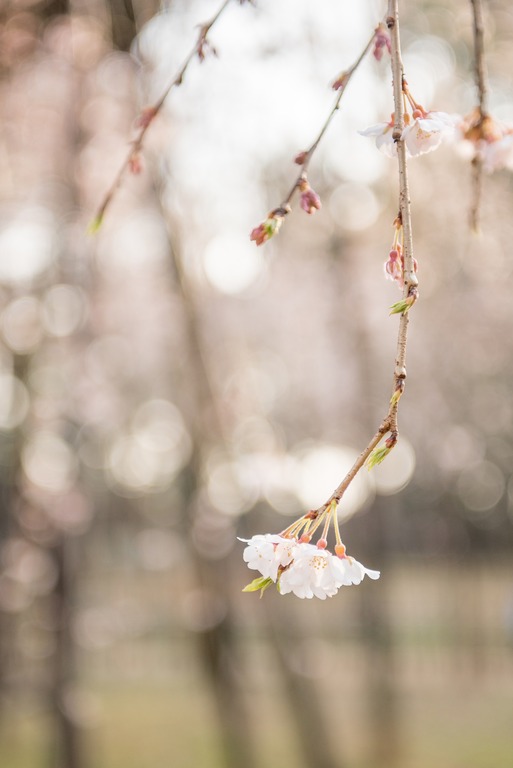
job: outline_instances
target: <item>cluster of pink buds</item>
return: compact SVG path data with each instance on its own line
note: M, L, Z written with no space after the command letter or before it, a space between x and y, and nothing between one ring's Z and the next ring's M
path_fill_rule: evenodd
M381 22L376 29L375 33L373 55L377 61L381 61L385 48L391 55L391 39L387 27Z
M403 224L399 215L394 221L395 232L391 249L387 260L384 265L384 269L386 278L396 282L401 290L404 286L404 264L403 241ZM418 265L416 259L413 259L413 263L414 271L417 272Z
M242 556L249 568L257 571L261 574L242 591L265 591L271 584L275 583L280 594L286 594L290 592L303 599L317 597L322 600L335 595L340 587L360 583L366 575L373 580L379 578L379 572L368 569L346 553L346 549L340 538L340 534L336 515L337 501L333 500L319 510L308 512L278 535L269 534L257 535L248 540L242 539L247 545ZM328 550L327 534L332 521L335 529L336 543L333 553ZM315 544L311 543L315 533L322 523L324 524L321 536Z
M268 214L267 218L251 231L250 236L250 240L255 242L257 246L262 245L278 233L284 218L291 210L291 206L287 203L275 209ZM299 179L296 186L300 191L300 206L306 213L310 215L321 208L321 201L319 196L310 186L304 172ZM296 162L302 163L306 161L307 153L301 153L296 157Z

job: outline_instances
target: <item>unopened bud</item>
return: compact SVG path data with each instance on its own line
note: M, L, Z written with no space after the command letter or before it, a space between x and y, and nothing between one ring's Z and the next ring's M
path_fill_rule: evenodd
M338 557L342 559L346 557L346 548L342 543L335 545L335 553Z
M308 186L308 182L306 182L307 188L302 192L300 201L300 205L303 210L308 214L313 214L317 210L321 209L321 201L319 195L312 189Z
M143 110L137 119L135 123L136 127L142 129L146 129L152 121L156 115L158 111L156 107L151 106L143 109Z
M332 89L336 91L342 88L344 88L349 78L347 72L341 72L332 84Z

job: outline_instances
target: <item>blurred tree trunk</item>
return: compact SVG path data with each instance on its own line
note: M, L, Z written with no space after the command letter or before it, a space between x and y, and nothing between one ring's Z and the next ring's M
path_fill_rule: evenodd
M306 766L318 768L343 768L345 762L340 752L341 737L337 733L337 749L334 755L331 738L322 709L318 687L310 677L299 673L291 665L291 656L297 646L301 633L291 611L283 611L281 606L270 596L266 596L265 609L268 620L269 637L288 693L288 701L296 726L296 738L300 745Z
M191 545L200 587L205 603L202 607L205 619L197 634L201 661L211 685L217 711L225 764L229 768L255 768L256 762L251 737L250 722L238 672L238 652L233 612L230 605L230 583L226 559L209 559L201 555L192 541ZM173 227L174 238L169 237L169 245L175 282L182 302L186 333L186 347L188 355L187 379L190 398L189 403L182 408L193 440L193 448L184 503L186 515L185 526L189 534L199 510L201 489L200 480L206 447L223 444L224 440L215 395L211 387L206 363L204 358L196 308L177 248L177 227ZM219 618L209 619L212 609L207 603L209 594L223 606ZM170 229L168 218L162 208L162 214Z
M362 638L364 642L368 708L370 723L370 737L369 741L371 765L377 768L396 768L401 752L400 721L394 647L388 605L389 589L385 588L383 579L378 590L372 589L372 585L363 585L360 592L362 628ZM383 567L388 560L384 560L384 554L387 550L386 535L384 528L387 511L390 507L388 498L377 497L370 511L366 523L366 549L371 563L379 562Z
M387 580L382 578L378 591L366 582L359 587L358 594L361 608L362 638L364 644L367 691L367 709L370 723L368 744L370 764L378 768L391 768L397 765L400 753L400 727L396 678L394 666L394 652L389 611ZM384 395L381 414L373 407L367 407L376 401L372 385L373 379L373 338L368 326L368 319L365 313L366 303L365 291L366 275L359 273L365 263L365 258L358 258L358 246L355 242L346 251L342 240L339 251L354 254L352 258L343 259L343 269L339 268L337 272L341 295L351 285L354 349L357 363L359 399L361 411L362 429L369 435L374 432L387 408L386 391ZM377 561L384 567L388 544L386 522L389 499L377 496L365 520L364 532L365 538L360 545L374 568ZM390 357L390 388L393 380L393 350Z
M52 551L57 573L57 577L53 595L54 609L55 650L53 660L53 675L51 697L58 727L58 738L54 763L55 768L82 768L85 764L81 731L78 724L74 704L74 688L76 673L75 645L72 632L73 609L76 604L76 573L77 569L75 541L62 535Z

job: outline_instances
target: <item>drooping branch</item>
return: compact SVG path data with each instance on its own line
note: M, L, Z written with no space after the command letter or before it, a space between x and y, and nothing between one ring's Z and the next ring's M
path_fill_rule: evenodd
M483 127L483 122L488 119L488 92L487 75L484 54L484 29L482 0L470 0L471 4L473 19L474 61L476 84L478 92L477 121L478 128ZM476 232L479 230L479 215L482 187L483 159L476 149L472 162L472 192L470 212L469 216L471 229Z
M376 34L376 30L374 30L371 37L353 65L339 76L335 81L333 86L337 91L337 96L332 108L314 141L306 151L300 153L297 159L301 161L297 163L301 166L301 171L280 207L286 208L290 203L296 191L300 186L302 179L304 178L311 160L326 132L337 111L339 110L342 98L349 82L375 41Z
M140 154L142 150L146 134L155 117L159 114L168 96L172 89L181 85L187 70L192 61L196 56L202 62L208 52L216 54L216 50L211 45L207 37L209 33L232 0L225 0L210 20L200 25L196 41L177 73L170 81L160 97L154 104L144 109L136 122L137 134L131 143L128 153L112 183L105 195L89 227L91 233L97 232L103 221L105 214L121 183L126 173L130 170L134 173L138 173L141 167ZM238 0L242 4L245 0Z
M392 72L394 99L394 138L397 149L399 176L399 218L404 234L404 277L403 300L393 307L392 312L400 314L394 374L394 384L388 412L376 432L339 485L323 505L307 515L315 515L316 525L320 518L328 514L333 505L340 502L346 490L366 462L370 466L380 463L394 447L398 438L398 406L405 387L407 336L410 309L418 297L418 283L414 266L410 200L409 191L405 141L401 138L404 127L403 81L404 77L400 41L398 0L389 0L387 22L391 37ZM389 435L382 448L377 447L385 435Z
M333 88L337 91L337 96L332 107L319 132L308 149L300 152L295 159L296 164L300 166L300 170L288 193L281 203L268 214L267 219L252 231L251 238L260 246L278 232L284 219L291 211L291 203L297 191L302 193L302 206L309 214L320 207L320 200L317 194L310 188L307 177L308 168L312 158L340 106L343 95L352 77L373 45L377 48L384 43L379 41L379 36L383 37L383 24L373 30L371 37L354 63L337 77L333 84Z
M482 0L471 0L473 19L474 54L475 60L474 62L477 90L478 88L479 110L482 117L486 117L488 113L487 103L488 97L488 88L486 67L484 55L484 28Z

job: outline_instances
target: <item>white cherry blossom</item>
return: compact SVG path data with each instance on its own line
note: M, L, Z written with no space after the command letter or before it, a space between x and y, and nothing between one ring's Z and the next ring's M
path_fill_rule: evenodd
M248 544L243 553L243 558L249 568L260 572L263 577L270 578L274 581L277 581L279 567L285 567L294 559L294 553L298 546L296 540L272 534L258 534L249 539L239 539Z
M373 579L379 578L379 572L367 569L362 564L350 557L339 557L326 550L310 544L304 543L298 545L294 553L294 558L290 565L282 572L279 581L279 589L281 594L294 593L297 597L310 599L315 596L322 600L335 595L340 587L360 583L366 574Z
M407 122L400 137L405 141L407 157L413 157L433 151L444 141L454 136L457 122L462 118L443 112L426 112L419 109L414 112L413 119L409 114L404 117ZM394 158L397 154L393 134L393 119L388 123L380 123L358 132L364 136L376 136L376 145L386 156Z
M340 560L344 568L344 579L342 582L342 586L356 585L360 584L365 575L374 580L378 579L380 576L380 572L366 568L358 561L351 557L346 557Z
M294 554L294 559L291 565L282 572L279 582L279 589L281 594L292 592L300 598L309 598L316 597L323 599L333 596L337 592L341 582L341 575L337 561L340 560L326 550L307 543L299 544Z
M393 138L393 122L388 123L379 123L357 132L363 136L368 136L375 137L377 147L387 156L393 158L397 157L397 152L395 142Z
M439 147L442 142L455 134L455 129L457 118L446 113L442 112L427 112L417 116L410 124L405 126L401 136L405 143L407 151L407 155L412 157L427 153L432 151Z

